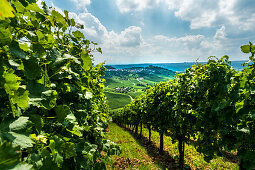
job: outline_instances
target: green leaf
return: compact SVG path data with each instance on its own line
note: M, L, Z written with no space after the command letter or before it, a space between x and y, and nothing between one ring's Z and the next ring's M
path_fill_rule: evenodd
M15 40L14 43L13 41L9 47L10 53L13 57L21 58L22 59L26 59L27 57L26 53L19 47L19 42L18 44Z
M35 79L39 79L41 77L42 73L41 67L40 67L38 59L34 57L30 57L28 60L24 60L23 62L24 66L25 74L27 78L32 80Z
M64 17L57 11L56 10L52 10L51 12L51 16L58 22L64 25L65 24L66 24Z
M241 47L241 51L245 53L250 53L250 46L248 45L244 45L242 46Z
M68 114L65 118L63 124L66 126L70 126L68 125L74 126L74 125L76 121L76 116L75 118L74 114L70 113L72 114Z
M49 149L50 147L53 157L54 162L55 160L55 164L56 162L59 167L63 162L63 158L60 154L58 150L57 151L55 147L59 145L60 144L56 145L55 142L55 140L50 140Z
M77 125L74 125L72 129L72 130L67 129L67 131L68 131L77 136L81 137L82 135L83 128Z
M21 156L22 155L18 152L18 147L16 147L16 148L12 146L11 142L5 142L0 144L0 169L9 169L9 168L14 166L18 164L20 162L19 160Z
M29 124L31 124L30 120L29 122L29 117L19 117L18 119L13 122L9 125L9 129L12 131L16 131L15 132L24 130L24 132L27 128Z
M18 164L13 168L10 169L12 170L29 170L33 169L33 166L23 162Z
M97 51L101 53L102 55L102 49L101 48L97 48Z
M82 63L82 67L85 71L90 69L92 66L92 60L88 54L89 53L87 53L83 51L81 54Z
M0 7L0 19L3 19L7 17L14 17L13 13L14 11L10 4L9 4L8 0L1 0Z
M20 78L15 75L13 70L8 70L8 71L4 73L3 77L5 81L4 85L6 93L9 95L10 102L12 109L14 115L16 115L16 111L17 111L15 106L13 105L16 104L20 107L23 108L29 107L28 106L28 91L27 91L23 88L19 86L19 82L18 81Z
M43 7L42 7L44 11L47 15L50 15L50 9L49 8L43 0L42 3Z
M38 38L38 42L40 43L44 43L45 40L44 37L43 33L40 31L38 30L37 29L36 34Z
M74 19L72 17L71 22L71 26L75 26L75 24L76 24Z
M64 10L65 17L68 18L68 11L66 10Z
M9 30L2 27L0 27L0 45L4 46L5 45L9 44L11 42L12 38L12 36Z
M34 143L31 138L27 135L14 132L8 132L8 133L4 135L12 142L14 146L20 146L21 149L30 148L28 147L33 147L33 143Z
M22 50L25 51L29 51L29 45L26 43L20 43L19 45Z
M28 89L30 94L29 95L29 104L32 105L39 107L43 107L49 109L53 108L55 106L58 94L57 93L55 90L48 90L50 89L41 84L33 82L32 82L28 85L27 89Z
M242 109L244 105L244 100L243 100L239 102L238 101L235 105L236 110L237 114L241 108Z
M44 14L44 11L38 7L39 6L35 3L31 3L33 4L29 4L26 8L28 10L35 11L33 12L38 12Z
M16 0L13 0L11 1L12 3L15 7L17 11L18 12L23 13L25 10L25 8L20 2Z
M81 38L85 38L83 33L77 30L72 33L75 37L76 39L80 40Z
M13 95L15 90L16 91L17 91L19 87L19 82L18 84L19 77L14 74L14 70L8 70L8 71L4 73L3 77L5 80L4 86L6 91L9 95Z
M41 131L44 125L44 121L42 117L40 115L36 114L29 114L29 118L39 132Z
M57 118L59 122L63 122L65 119L67 115L72 113L70 109L67 105L58 105L55 109L55 110L57 117Z
M13 103L16 103L18 107L25 108L29 107L28 106L29 97L27 96L29 96L29 92L26 90L22 88L20 88L16 91L15 92L15 93L13 97L12 98Z
M68 159L76 156L77 155L76 152L75 144L71 142L67 142L66 141L64 150L65 156L65 158Z

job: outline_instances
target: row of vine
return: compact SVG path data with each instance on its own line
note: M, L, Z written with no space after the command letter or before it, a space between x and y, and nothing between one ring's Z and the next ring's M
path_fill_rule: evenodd
M249 62L245 63L246 67L241 71L237 71L232 68L228 59L228 56L224 56L220 59L211 56L206 64L198 63L185 71L176 75L174 79L154 85L142 95L133 100L131 104L127 105L120 111L113 115L113 120L125 126L130 126L134 128L137 134L138 126L144 124L151 132L151 127L159 132L160 136L160 150L163 151L163 135L169 135L173 142L178 142L179 156L179 165L182 170L184 163L184 145L192 140L195 141L195 146L198 152L203 153L206 161L210 161L216 155L221 156L224 151L238 151L239 165L240 169L252 169L255 165L255 80L255 61L254 57L255 51L255 46L251 43L240 48L245 53L251 53ZM149 141L150 139L150 131L149 133Z
M118 146L112 142L104 138L109 118L108 113L108 106L104 92L104 79L100 78L104 75L105 68L100 64L93 66L91 50L101 52L101 48L94 48L96 44L86 39L84 35L80 30L83 29L83 25L76 23L74 19L69 18L68 11L64 11L64 16L53 8L49 8L43 1L40 8L37 4L35 0L4 0L1 1L0 18L0 119L0 169L106 169L105 165L111 155L119 152Z

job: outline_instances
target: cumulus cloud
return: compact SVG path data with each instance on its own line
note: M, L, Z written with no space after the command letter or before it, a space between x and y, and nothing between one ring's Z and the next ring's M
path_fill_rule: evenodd
M241 30L250 30L255 28L255 18L254 20L255 12L255 1L251 0L244 1L242 0L213 0L215 1L207 0L164 0L168 5L170 10L175 10L175 16L180 18L186 21L190 21L190 29L198 29L204 27L209 27L223 25L223 24L232 26Z
M193 48L198 48L200 45L201 41L202 41L206 38L202 35L191 35L175 38L177 37L173 37L173 38L161 35L158 35L154 37L155 39L167 44L170 47L179 47L192 49Z
M133 26L131 26L125 29L125 30L121 32L119 39L120 39L120 45L122 46L131 47L131 46L135 47L140 45L142 41L142 38L141 33L142 29L139 27Z
M193 20L193 25L199 24L210 25L214 24L218 28L213 36L207 37L204 35L199 34L174 37L163 35L151 35L144 37L142 33L143 29L137 26L131 26L127 27L120 32L116 32L113 30L107 30L105 26L101 23L99 19L92 14L87 12L83 12L79 14L74 13L70 13L70 17L74 18L79 23L83 24L85 27L83 31L87 39L97 42L103 51L103 55L94 52L95 58L95 63L103 62L105 59L108 64L134 63L157 62L176 62L193 61L198 58L202 61L206 61L208 56L214 55L218 57L227 54L238 54L240 45L234 44L232 40L228 36L228 28L226 24L230 24L228 23L222 24L220 21L226 20L226 16L221 18L217 15L208 16L204 14L203 22L194 20L200 18L195 15L192 15L192 12L184 6L178 6L178 3L173 6L169 3L168 5L172 7L171 10L176 10L176 16L180 17L184 16L188 18L185 19ZM211 9L211 14L214 14L214 8L218 6L214 4L214 7L206 6ZM234 8L225 4L226 8L225 14L229 12L228 8ZM238 20L237 18L232 18L232 23L236 24ZM187 0L186 5L187 6L191 5L192 0ZM145 3L150 1L137 1L137 3ZM246 25L245 28L252 27L254 25ZM199 10L195 11L195 13L200 14ZM149 2L146 8L150 8ZM135 10L141 9L137 7ZM253 18L249 19L253 21Z
M112 31L108 32L107 36L103 42L100 46L102 47L104 55L101 57L112 56L109 58L104 58L108 61L106 62L115 63L131 63L135 61L138 61L139 55L143 49L142 49L144 42L142 35L142 29L139 27L135 26L132 26L128 27L120 33L118 35L116 32Z
M91 39L96 42L100 43L104 40L108 33L108 32L106 29L97 18L90 13L81 13L77 15L77 14L72 12L69 14L71 18L73 18L79 23L83 25L84 25L84 32L87 37L87 38Z
M78 14L74 13L69 13L69 16L74 19L79 23L84 25L84 29L80 31L82 31L85 35L86 38L99 44L103 51L103 55L99 55L98 53L95 53L95 63L101 62L105 60L108 62L130 62L135 59L131 59L137 56L140 52L141 47L143 43L142 31L142 27L133 26L129 26L119 33L117 33L114 31L108 31L102 23L95 16L87 12ZM129 55L129 58L122 58Z
M217 30L214 36L214 40L225 40L227 35L226 34L225 30L225 26L222 26L221 28Z

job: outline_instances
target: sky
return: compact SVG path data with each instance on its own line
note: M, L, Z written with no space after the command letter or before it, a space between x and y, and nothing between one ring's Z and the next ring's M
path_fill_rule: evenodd
M183 62L206 61L209 56L213 56L220 57L224 55L228 55L232 61L239 60L248 60L249 55L245 54L240 51L240 46L255 41L255 0L45 0L46 4L53 7L60 12L67 10L71 13L68 14L79 23L85 26L83 32L86 38L94 42L98 43L98 47L102 48L103 53L93 52L94 58L94 63L104 62L107 64L124 64L147 63L174 63Z

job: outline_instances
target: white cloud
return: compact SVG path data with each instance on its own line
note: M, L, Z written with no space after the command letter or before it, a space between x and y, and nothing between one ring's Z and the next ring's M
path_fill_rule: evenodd
M96 59L101 60L107 60L108 63L131 63L135 61L138 61L139 59L138 57L141 52L144 43L143 39L142 34L141 35L142 30L140 27L134 26L130 26L124 30L119 34L113 31L108 32L108 33L105 39L100 46L101 46L103 51L103 54L100 59L99 55Z
M176 37L172 38L161 35L158 35L154 37L156 40L160 40L164 43L167 43L168 46L174 47L178 47L182 46L184 48L190 48L190 49L194 48L198 48L200 44L205 38L203 35L190 35L177 38Z
M217 30L214 36L214 40L225 40L227 35L226 34L225 30L225 26L222 26L221 28Z
M72 12L68 14L70 15L70 17L75 19L76 21L77 22L84 25L84 30L83 30L88 39L90 39L98 43L100 43L104 40L108 33L106 29L97 18L90 13L81 13L77 15L77 14Z
M87 12L87 10L86 6L90 5L91 4L91 0L69 0L76 5L77 9L82 10L86 12Z
M255 28L255 1L253 0L213 0L164 0L168 5L170 10L175 10L175 16L180 18L186 21L190 21L190 29L198 29L204 27L217 27L221 25L231 26L239 29L240 30L251 30Z
M177 37L171 37L163 35L155 35L157 36L150 35L144 38L142 34L143 31L141 27L135 26L130 26L118 33L112 30L110 31L101 23L99 19L90 13L86 12L78 14L74 13L70 13L70 17L74 18L79 23L83 24L85 28L82 30L84 33L86 38L100 44L98 46L102 48L103 54L93 53L95 57L95 63L103 62L105 59L108 64L134 63L157 62L178 62L193 61L198 58L202 61L206 61L208 56L212 56L212 55L220 57L226 54L233 55L231 54L240 55L240 49L239 51L240 44L236 44L233 40L229 38L227 32L229 28L222 23L215 32L214 36L208 37L200 34L194 35L188 35ZM57 8L61 12L61 10Z
M101 23L98 18L97 18L90 13L82 13L77 15L76 13L69 13L70 17L73 18L79 23L84 25L84 30L82 30L85 34L86 37L91 40L98 43L110 48L113 46L132 47L136 47L140 45L142 41L142 34L141 36L142 29L139 27L135 26L131 26L122 31L119 35L113 31L107 31L107 29Z
M102 62L105 60L108 62L129 62L134 61L133 57L137 57L137 54L140 53L140 49L143 43L142 30L140 27L134 26L130 26L125 29L119 33L112 31L108 31L105 27L99 20L99 19L94 16L90 13L85 12L77 15L76 13L69 13L70 18L74 18L77 22L84 25L84 29L82 31L86 38L99 44L103 51L103 55L99 55L98 53L95 53L95 63ZM125 58L125 56L129 56L129 58Z
M124 13L132 11L140 11L147 8L152 8L156 6L154 5L156 5L162 0L117 0L116 3L121 13Z
M133 26L131 26L127 28L123 31L121 33L119 36L120 41L120 45L122 46L131 47L131 46L135 47L140 45L142 41L142 38L141 33L142 29L139 27Z

